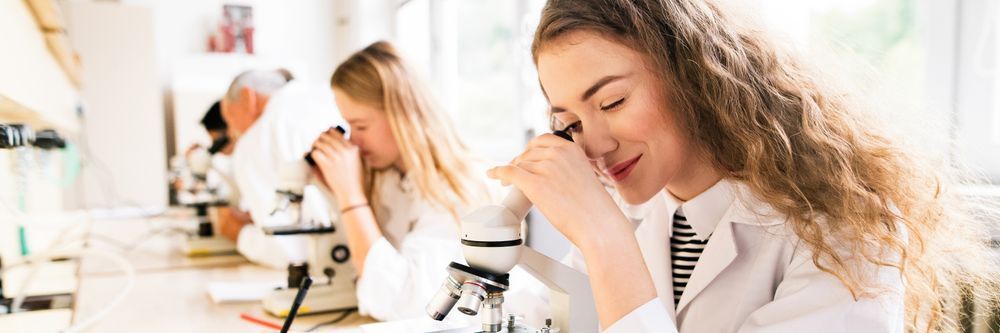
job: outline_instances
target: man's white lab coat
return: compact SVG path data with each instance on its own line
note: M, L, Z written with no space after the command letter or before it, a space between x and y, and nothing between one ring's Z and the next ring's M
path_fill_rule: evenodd
M262 114L238 140L232 155L233 172L240 195L240 207L249 212L254 224L246 226L240 231L237 246L240 253L253 262L277 268L285 269L291 260L305 260L306 242L304 237L292 236L271 237L264 234L261 227L288 225L294 223L284 214L271 215L277 200L276 194L281 166L301 160L321 133L334 126L341 125L347 128L336 107L331 87L324 85L314 85L294 79L272 95Z

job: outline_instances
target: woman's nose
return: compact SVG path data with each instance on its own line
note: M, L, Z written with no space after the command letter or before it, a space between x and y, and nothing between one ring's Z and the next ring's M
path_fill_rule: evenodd
M605 122L594 122L589 126L584 126L585 130L580 135L574 136L579 139L579 143L582 147L587 157L592 160L597 160L602 158L610 152L618 148L618 142L613 136Z

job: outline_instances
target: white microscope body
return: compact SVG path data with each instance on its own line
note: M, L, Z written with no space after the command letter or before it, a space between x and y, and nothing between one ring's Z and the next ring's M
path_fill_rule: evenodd
M463 251L468 266L453 262L448 267L449 276L426 308L429 316L436 320L443 320L452 307L457 304L459 311L469 316L481 314L482 332L599 332L595 305L587 276L522 244L521 223L533 204L518 190L514 189L504 200L502 205L492 205L481 208L463 218L461 223ZM547 326L536 330L517 324L513 315L506 320L502 314L503 292L509 289L508 273L516 264L548 287L550 292L551 321L547 322Z
M316 185L308 184L310 169L306 162L301 160L283 167L279 172L280 182L278 191L279 197L278 205L272 214L288 214L293 224L283 227L265 228L265 233L274 237L306 237L308 245L304 262L294 262L289 265L288 283L286 287L273 291L262 300L263 307L268 312L281 317L287 316L296 295L299 283L307 274L316 282L312 285L306 298L299 308L298 314L320 313L357 307L355 280L355 270L350 261L350 254L344 232L337 229L336 224L339 219L339 212L335 207L331 207L328 193Z
M213 221L213 216L216 212L212 207L224 206L228 204L227 193L222 185L221 175L212 174L212 156L206 149L196 149L190 153L186 160L174 163L174 180L180 180L183 187L177 190L177 199L180 204L190 207L195 208L198 221L197 233L189 237L182 246L183 252L190 256L199 256L229 254L236 254L236 247L233 242L217 235Z

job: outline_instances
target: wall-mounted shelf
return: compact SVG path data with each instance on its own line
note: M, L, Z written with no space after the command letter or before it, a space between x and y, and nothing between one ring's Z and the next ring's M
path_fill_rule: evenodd
M78 125L75 118L57 117L50 116L44 113L35 112L0 94L0 120L9 123L23 123L28 125L37 130L50 128L59 130L68 133L76 133L78 130Z
M60 65L67 76L74 85L80 87L80 60L76 52L74 52L66 34L65 24L61 13L54 0L25 0L34 15L38 27L42 32L49 50L52 55Z
M0 55L0 120L26 122L36 126L53 127L70 132L76 132L79 126L74 114L79 102L78 87L51 49L53 45L68 45L61 31L53 37L46 37L30 7L26 1L10 0L0 0L0 31L3 31L4 38L0 47L3 51ZM46 18L44 24L52 26L51 18ZM71 54L67 46L61 53Z

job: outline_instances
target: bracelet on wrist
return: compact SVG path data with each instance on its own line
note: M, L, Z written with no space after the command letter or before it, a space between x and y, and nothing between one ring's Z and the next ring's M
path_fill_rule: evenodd
M366 202L365 202L363 203L362 203L351 205L341 208L340 212L342 215L353 210L360 208L368 207L370 205Z

